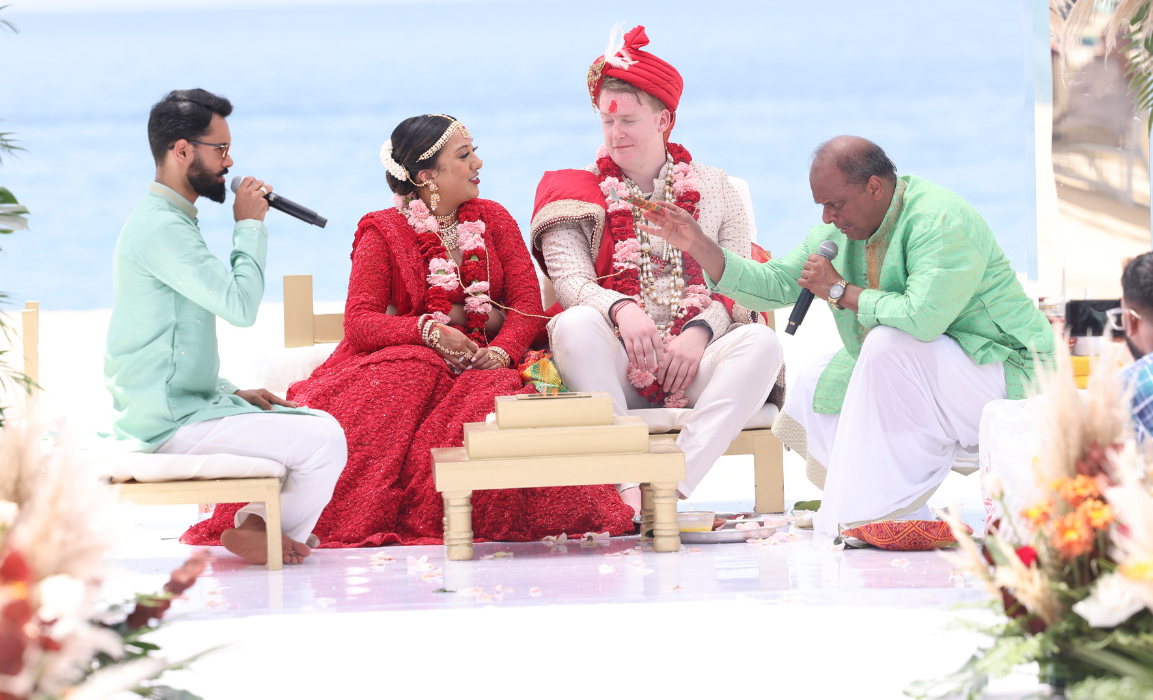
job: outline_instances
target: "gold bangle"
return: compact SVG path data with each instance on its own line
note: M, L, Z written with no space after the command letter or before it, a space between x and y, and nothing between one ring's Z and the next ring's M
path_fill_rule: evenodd
M508 353L498 346L488 346L489 354L494 355L499 359L505 368L511 367L511 359Z

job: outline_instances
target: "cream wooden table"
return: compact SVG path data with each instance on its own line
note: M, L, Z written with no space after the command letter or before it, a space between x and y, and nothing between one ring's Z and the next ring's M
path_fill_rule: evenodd
M680 550L676 486L686 477L684 456L672 436L649 436L647 424L640 418L612 416L612 399L604 392L543 397L530 395L497 397L494 422L465 424L463 447L432 449L435 488L444 498L444 539L449 560L468 560L474 557L471 494L478 490L630 483L642 483L641 535L652 532L654 551L669 552Z

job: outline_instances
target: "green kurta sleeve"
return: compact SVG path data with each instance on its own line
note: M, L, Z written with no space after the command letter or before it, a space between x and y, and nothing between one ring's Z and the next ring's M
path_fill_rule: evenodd
M747 308L757 311L769 311L788 306L796 302L801 290L797 282L809 257L807 240L784 257L763 263L743 258L725 249L725 270L720 281L714 282L705 272L704 277L709 289L729 297Z
M254 325L264 289L264 268L267 252L267 230L262 222L254 220L241 220L234 227L230 270L209 251L197 227L188 221L156 229L153 241L132 251L140 265L162 282L195 304L236 326L245 327Z
M964 230L949 229L936 231L934 236L909 237L906 255L907 280L903 293L866 289L860 294L857 318L861 326L869 330L878 325L890 326L903 331L922 341L930 341L945 333L971 301L985 272L988 253L979 249L978 241Z

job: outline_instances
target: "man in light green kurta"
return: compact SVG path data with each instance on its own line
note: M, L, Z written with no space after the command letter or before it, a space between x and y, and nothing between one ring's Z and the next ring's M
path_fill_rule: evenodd
M201 421L264 410L238 395L238 388L218 375L219 365L216 330L216 316L242 328L253 325L263 292L268 233L262 221L252 218L238 221L233 231L232 270L209 252L197 225L197 210L185 197L159 182L153 182L122 230L114 255L114 303L105 356L105 381L114 399L116 437L143 451L154 451L174 436L179 427ZM273 395L274 410L300 412Z
M199 230L194 202L201 196L221 203L225 200L224 176L233 162L228 154L232 139L225 119L233 109L228 100L199 89L172 92L152 108L147 131L157 167L156 178L122 229L114 254L114 304L107 340L104 370L106 385L114 398L114 432L125 448L162 454L229 454L270 459L286 467L281 493L284 563L300 563L311 551L306 544L346 462L344 431L330 415L298 407L263 389L242 391L219 375L216 316L240 327L254 324L263 292L268 233L263 221L269 205L264 198L272 187L246 177L236 192L231 269L210 253ZM219 535L223 546L253 563L266 563L265 504L245 505L235 516L235 527Z
M650 217L668 239L689 252L705 267L710 288L756 310L772 310L794 304L804 287L830 303L844 347L804 369L791 390L773 431L809 461L809 477L826 491L814 524L820 539L835 537L839 529L877 520L928 516L925 504L957 459L976 452L981 409L992 399L1024 397L1033 375L1034 359L1054 351L1051 327L1025 293L988 225L971 205L949 190L914 176L897 177L895 166L876 144L856 137L836 137L816 150L810 177L814 200L823 207L823 225L812 228L804 242L784 257L762 264L707 247L677 213L662 212ZM834 242L840 252L832 262L816 254L822 241Z

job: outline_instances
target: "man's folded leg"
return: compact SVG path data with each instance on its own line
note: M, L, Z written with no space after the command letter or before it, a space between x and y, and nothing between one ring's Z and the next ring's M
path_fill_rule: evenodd
M783 362L783 349L773 330L761 325L744 325L727 333L707 347L702 357L696 374L685 391L692 414L683 427L676 441L686 456L686 480L677 487L683 497L688 497L741 431L752 416L764 406L775 384Z
M922 517L926 501L949 473L959 449L977 446L981 411L988 402L1007 397L1004 370L1002 363L976 364L954 340L944 335L925 343L899 330L880 325L868 334L849 383L830 454L822 504L814 519L818 545L837 536L840 528L874 520Z
M175 435L158 449L156 453L197 455L226 454L272 459L284 465L287 471L281 490L282 529L285 536L301 544L307 541L322 511L329 501L336 483L347 461L347 451L344 433L338 422L327 414L317 411L314 416L271 412L249 413L194 423L181 427ZM264 503L251 503L236 513L235 525L240 528L251 514L263 520L266 516Z
M687 480L679 485L682 496L688 496L741 430L750 417L763 406L774 385L783 360L783 351L774 332L767 327L749 325L729 332L707 347L693 380L685 391L688 404L695 411L678 436L678 444L685 453ZM551 336L554 359L569 388L578 391L604 391L614 397L614 413L625 416L629 410L655 408L638 394L627 379L628 357L621 343L603 316L591 308L576 306L558 315ZM636 484L621 484L628 488Z

